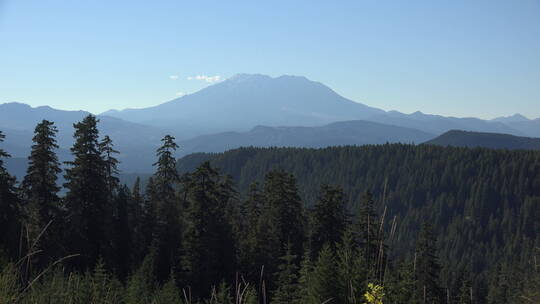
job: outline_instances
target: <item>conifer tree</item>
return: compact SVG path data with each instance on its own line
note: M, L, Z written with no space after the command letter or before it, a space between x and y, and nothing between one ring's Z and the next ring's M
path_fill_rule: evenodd
M253 285L249 285L245 287L244 286L245 290L240 294L239 300L239 304L258 304L259 302L258 296L256 291Z
M99 148L102 155L104 161L106 177L107 187L107 192L112 195L113 195L119 186L119 179L117 176L119 172L118 167L119 161L113 155L120 153L114 149L114 145L112 141L108 135L106 135L99 144Z
M149 254L144 259L142 263L130 277L127 282L126 288L125 304L143 304L150 303L156 287L155 285L156 281L154 274L155 254L154 250L150 250Z
M269 239L264 240L271 248L266 248L271 254L270 260L265 266L271 274L276 271L280 256L284 255L282 245L290 241L292 245L291 252L297 256L301 256L305 237L304 228L304 216L302 203L299 197L295 177L282 171L271 171L266 175L263 195L265 202L265 207L261 217L268 227L276 231L270 235L271 239L275 238L274 242L269 242Z
M184 187L190 190L187 194L187 208L185 212L186 225L183 235L183 248L182 265L184 269L185 282L191 285L194 295L199 296L208 291L218 280L229 278L233 275L234 255L234 248L232 248L232 233L231 228L224 215L225 199L219 187L219 173L211 167L209 162L203 162L184 182ZM230 261L223 264L222 261Z
M54 257L58 252L57 248L61 240L58 237L61 231L60 204L60 199L57 194L61 188L57 185L57 176L61 171L59 162L54 150L58 149L55 137L57 130L53 122L44 120L35 127L31 153L28 158L29 162L26 175L23 180L22 185L27 211L28 232L31 244L37 242L39 236L39 243L36 243L34 250L41 249L43 252L35 257L36 261L38 267L44 266L49 257Z
M112 217L112 254L116 273L119 279L124 280L127 276L133 263L133 251L136 249L133 243L133 228L130 224L129 215L129 206L131 198L129 189L125 185L118 189L113 201L114 207Z
M238 258L238 263L241 273L243 273L249 281L258 281L260 273L259 272L262 265L266 265L268 252L264 249L269 243L273 244L275 242L268 239L272 239L270 233L274 233L272 228L266 225L267 222L265 218L261 217L264 207L264 201L262 193L257 183L252 183L249 188L246 199L242 200L239 209L239 217L237 230Z
M415 256L414 271L416 284L415 285L415 299L424 303L439 303L442 299L442 292L439 281L439 276L441 268L436 254L437 250L436 245L436 240L433 234L431 225L425 222L422 226L416 247Z
M299 271L298 286L298 292L296 297L293 303L296 304L312 303L314 301L311 297L310 291L311 289L312 275L314 264L311 258L312 255L308 247L304 252L301 263Z
M354 225L354 230L356 242L361 250L361 254L365 260L365 264L367 268L367 280L372 283L376 283L378 276L378 259L380 243L381 242L379 234L379 222L374 207L373 195L369 191L364 193L362 197L357 219Z
M362 297L364 291L363 287L367 285L367 268L365 264L365 260L362 255L354 244L352 229L346 229L338 246L336 251L338 275L337 280L340 286L339 289L343 291L340 301L346 304L356 304Z
M174 275L172 273L169 279L158 291L153 302L152 303L160 304L164 304L175 303L181 304L183 303L181 295L179 290L176 284Z
M224 281L222 281L217 288L218 289L214 288L210 299L209 304L233 304L233 299L231 295L231 289L229 285Z
M144 257L148 254L156 233L157 217L156 205L157 197L157 191L152 177L149 177L146 185L145 194L143 200L141 219L138 228L140 235L142 245L141 252L142 257Z
M157 193L162 196L162 200L173 199L175 192L175 185L179 178L176 168L176 160L174 156L174 153L179 146L175 142L175 138L167 134L162 140L162 145L157 149L156 154L158 158L157 162L152 165L157 167L154 177L155 184Z
M407 263L403 262L397 264L394 270L390 272L387 279L385 283L385 288L387 292L387 300L391 303L399 303L408 304L419 303L417 300L415 303L414 292L416 287L415 283L414 274L413 263Z
M101 154L99 142L99 132L97 128L97 119L92 115L88 115L81 122L74 124L75 130L74 134L75 142L71 150L75 160L65 163L71 167L66 170L64 187L68 190L65 197L65 203L67 214L67 229L69 250L70 254L81 254L75 265L83 269L94 266L99 257L106 256L109 243L107 239L107 231L110 218L109 194L104 190L108 189L107 184L106 166Z
M339 187L334 187L326 185L322 185L319 198L314 207L312 219L311 246L315 257L324 244L329 244L333 250L339 241L340 241L345 229L347 223L343 190Z
M4 166L4 158L10 157L10 155L0 148L0 227L2 227L0 230L0 259L5 258L10 258L15 257L16 250L19 237L21 213L20 206L20 202L15 184L15 178L10 175ZM4 141L5 136L0 130L0 144Z
M178 271L179 259L179 255L181 246L182 230L180 217L182 212L180 204L176 197L176 189L179 178L176 169L176 160L174 157L174 153L178 146L174 141L174 137L167 135L162 140L162 146L157 149L156 154L159 160L153 165L157 167L150 186L154 188L148 193L151 206L155 211L155 230L153 236L153 241L157 250L157 260L156 271L157 279L161 282L165 281L169 276L172 271Z
M472 283L471 282L469 273L465 273L462 277L461 281L461 285L459 291L457 299L457 303L460 304L473 304L474 302L472 297L473 297Z
M341 303L339 297L339 296L343 294L339 287L338 281L336 279L338 276L335 257L333 252L329 244L324 245L314 266L309 286L309 302L305 303L323 303L326 301L330 301L326 303Z
M511 296L511 283L510 285L508 274L505 266L500 264L496 266L496 267L491 276L490 280L489 291L487 301L490 304L497 304L508 303Z
M282 262L278 267L278 272L276 276L277 280L277 289L272 299L271 304L289 304L294 302L297 297L298 289L298 267L296 264L297 257L291 253L292 244L289 241L286 246L285 255L280 258Z
M143 227L144 223L144 210L145 202L144 198L141 193L141 182L140 177L137 177L132 188L129 205L128 206L128 220L130 229L132 229L132 238L134 246L131 253L134 265L139 264L142 260L147 252L145 247L146 245L146 241L143 232L145 227Z

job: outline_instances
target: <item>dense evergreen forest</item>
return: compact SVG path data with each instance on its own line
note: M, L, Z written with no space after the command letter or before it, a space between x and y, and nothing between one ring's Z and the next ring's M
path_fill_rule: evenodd
M195 154L177 161L174 156L178 148L173 137L166 135L156 153L155 172L144 184L138 179L134 185L121 185L118 178L118 152L110 138L99 134L97 118L90 115L74 126L73 159L63 171L56 155L55 124L45 120L36 126L27 174L19 184L3 167L9 151L0 150L0 303L309 303L540 303L540 152L458 148L396 144L358 147L336 147L324 149L263 148L243 148L219 154ZM61 187L56 183L61 174L66 183Z

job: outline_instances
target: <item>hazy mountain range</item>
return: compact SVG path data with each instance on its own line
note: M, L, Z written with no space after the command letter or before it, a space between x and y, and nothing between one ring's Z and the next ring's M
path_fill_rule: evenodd
M120 153L121 169L125 172L151 172L157 148L163 135L170 134L176 137L180 146L178 157L193 152L219 152L242 146L275 146L320 147L335 145L356 145L392 142L421 143L450 130L503 133L519 136L540 137L540 119L531 120L519 114L488 120L473 118L459 118L425 114L421 112L406 114L395 111L385 111L346 99L321 83L308 80L304 77L290 76L272 77L261 75L240 74L196 92L153 107L139 109L111 110L98 115L100 133L110 135ZM7 136L2 148L16 157L27 157L30 149L33 130L36 124L43 119L54 121L59 129L58 140L60 147L59 154L62 161L70 158L69 148L72 144L73 124L90 113L83 111L66 111L54 109L46 106L33 108L21 103L0 104L0 128Z
M17 103L0 104L0 129L7 136L1 147L14 157L27 157L32 143L33 132L37 123L44 119L54 121L59 131L57 137L60 148L58 152L60 160L69 160L71 156L69 149L73 143L73 124L81 120L90 113L83 111L68 111L58 110L48 107L39 107L33 108L25 104ZM104 116L99 116L99 127L101 135L108 135L112 138L117 149L123 152L118 157L121 162L121 169L131 172L144 172L150 170L149 158L153 157L155 149L160 145L160 139L168 132L151 126L138 124L112 117Z

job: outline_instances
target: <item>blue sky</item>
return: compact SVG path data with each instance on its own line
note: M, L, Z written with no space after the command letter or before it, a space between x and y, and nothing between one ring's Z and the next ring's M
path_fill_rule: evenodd
M170 100L183 93L192 93L218 79L225 79L237 73L258 73L278 76L283 74L300 75L322 82L347 98L387 110L393 109L408 113L418 110L435 114L489 118L519 112L531 118L540 117L540 0L386 1L373 0L339 1L138 1L0 0L0 102L20 101L34 106L47 105L62 109L83 109L98 113L111 108L146 107Z

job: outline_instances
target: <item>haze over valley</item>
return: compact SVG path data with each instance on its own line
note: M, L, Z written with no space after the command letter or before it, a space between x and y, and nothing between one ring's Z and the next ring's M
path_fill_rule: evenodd
M180 146L178 157L197 152L220 152L244 146L269 147L318 147L394 143L423 143L451 130L497 133L526 137L540 137L540 119L529 119L519 114L487 120L472 118L447 117L417 112L406 114L396 111L386 111L344 98L325 85L299 76L282 76L274 78L257 74L239 74L226 80L209 86L199 91L153 107L139 109L111 110L98 115L101 134L108 135L113 139L116 149L123 153L119 156L121 172L126 173L153 173L154 153L165 133L173 135ZM45 106L33 108L23 103L0 103L0 127L6 135L5 148L15 158L26 158L29 154L33 129L42 119L53 120L58 128L59 158L64 161L71 159L69 149L73 142L73 125L90 113L85 111L66 111Z

